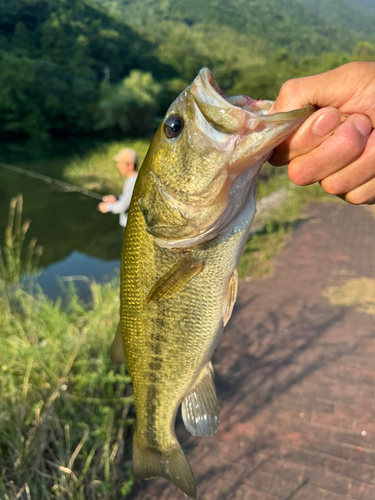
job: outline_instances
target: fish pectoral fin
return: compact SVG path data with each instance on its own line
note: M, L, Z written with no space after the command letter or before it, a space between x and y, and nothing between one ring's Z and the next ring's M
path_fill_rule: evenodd
M174 484L186 495L192 499L196 499L197 494L195 477L181 447L177 442L172 448L167 451L158 450L146 448L139 445L135 436L133 443L133 463L134 475L137 480L146 479L150 479L156 477L162 477L168 480Z
M182 417L186 428L191 434L202 437L214 435L220 422L220 412L217 399L216 392L213 380L213 367L210 361L202 371L195 386L185 398L182 403Z
M185 254L173 267L154 284L149 293L146 300L148 303L152 301L160 301L169 298L179 291L192 278L203 270L204 266L204 262L192 262L188 254Z
M116 332L115 337L112 343L110 350L110 359L113 364L121 364L126 362L123 341L121 327L121 322L119 322Z
M225 327L232 314L234 305L237 297L238 285L238 273L237 268L235 268L229 279L224 299L223 310L223 323Z

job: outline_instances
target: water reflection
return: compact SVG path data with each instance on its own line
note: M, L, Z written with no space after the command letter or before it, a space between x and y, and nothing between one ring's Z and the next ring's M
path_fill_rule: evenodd
M59 294L59 287L56 281L56 277L75 275L83 275L101 282L111 278L118 271L122 240L122 230L118 222L118 215L110 214L101 214L97 209L97 200L79 193L65 192L43 182L12 171L0 169L0 243L2 243L8 215L9 203L11 198L21 193L24 201L23 210L23 220L28 219L32 220L27 237L36 237L38 245L42 245L43 249L40 265L43 269L40 279L40 284L48 295L54 298ZM47 159L30 159L26 153L22 156L22 148L15 152L1 150L0 161L12 164L63 180L63 170L74 150L70 143L65 143L65 150L70 155L60 156L61 143Z
M77 251L73 251L68 257L60 261L47 266L42 272L38 280L38 282L46 294L53 299L57 298L61 293L61 287L58 285L62 282L66 283L73 282L79 293L80 297L85 298L90 296L91 292L89 282L93 280L100 282L108 281L117 275L119 271L119 260L114 260L106 261L102 259L93 257Z

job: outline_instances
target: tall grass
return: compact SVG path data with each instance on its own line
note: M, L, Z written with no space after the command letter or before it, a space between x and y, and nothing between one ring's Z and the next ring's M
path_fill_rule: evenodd
M16 278L22 274L17 269L27 269L19 245L25 234L19 219L16 224L9 224L2 252L13 257L4 260L0 283L0 324L1 338L0 361L0 391L1 395L0 416L0 498L7 500L46 500L52 498L68 500L120 498L129 491L132 480L130 470L124 461L123 446L124 433L133 422L131 415L133 401L125 366L113 367L109 360L109 347L117 325L119 308L118 279L107 285L91 284L93 303L90 311L85 308L72 290L67 305L63 308L60 302L52 303L36 285L26 290ZM10 221L22 216L20 208L13 200L10 210Z
M21 194L11 200L9 210L8 221L5 233L4 244L0 250L0 280L6 283L18 283L22 275L28 275L33 273L37 270L39 259L42 253L42 246L36 246L36 238L32 238L24 249L25 237L30 225L31 220L27 220L22 223L23 198Z

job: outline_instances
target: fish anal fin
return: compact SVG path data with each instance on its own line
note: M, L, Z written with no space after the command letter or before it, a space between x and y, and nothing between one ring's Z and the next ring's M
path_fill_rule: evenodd
M237 297L238 285L238 273L237 268L235 268L229 279L224 299L223 308L223 323L225 327L232 314L234 305Z
M119 322L115 335L115 336L110 349L110 358L112 363L115 364L121 364L126 362L123 342L121 326L121 322Z
M186 495L190 498L195 500L197 496L196 483L194 475L181 447L177 442L175 446L167 452L146 448L138 445L136 439L133 440L133 461L134 475L137 480L146 479L150 479L156 477L163 477L175 485Z
M146 301L148 303L152 301L159 301L164 300L172 296L185 286L188 281L203 270L204 266L204 262L192 262L188 254L185 254L174 266L155 283L148 294Z
M214 435L220 422L220 412L213 380L213 368L210 361L202 371L194 387L185 398L182 403L182 417L186 428L191 434L202 437Z

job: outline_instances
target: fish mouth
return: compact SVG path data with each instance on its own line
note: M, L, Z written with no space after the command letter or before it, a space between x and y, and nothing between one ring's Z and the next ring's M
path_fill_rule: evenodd
M256 100L244 95L234 96L230 96L220 89L211 71L207 68L203 68L191 86L191 92L195 99L197 105L204 116L215 128L225 133L240 133L248 128L254 130L260 121L257 117L262 117L266 116L274 101L261 100Z
M199 132L221 148L227 159L217 170L210 183L205 189L189 199L184 199L180 192L163 183L160 178L154 180L160 198L169 210L173 210L179 220L176 225L164 224L156 217L146 223L148 232L153 235L155 243L164 248L188 248L212 240L223 232L236 218L250 201L255 204L255 184L257 175L261 167L272 153L273 149L289 136L316 108L312 106L289 112L268 114L274 101L252 99L247 96L229 96L220 89L209 69L203 68L192 84L180 97L182 100L188 92L192 96L193 120Z
M255 131L259 132L271 125L294 123L299 118L304 119L316 111L316 107L312 105L293 111L270 114L268 113L274 101L258 99L253 99L245 95L230 96L220 89L211 71L207 68L203 68L191 86L191 91L197 105L204 116L216 129L228 134L237 134L244 133L248 135ZM282 142L285 133L280 137ZM273 140L278 141L277 136Z

